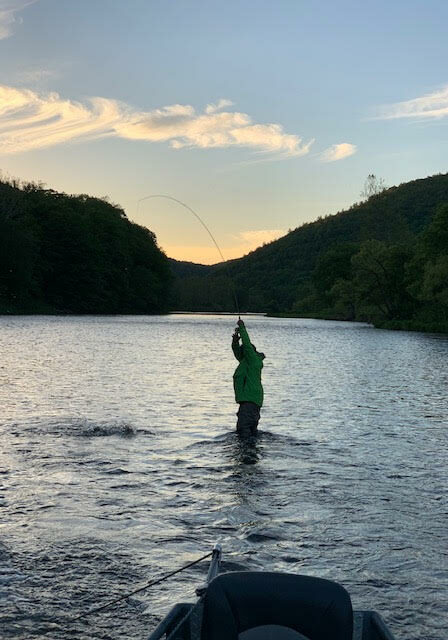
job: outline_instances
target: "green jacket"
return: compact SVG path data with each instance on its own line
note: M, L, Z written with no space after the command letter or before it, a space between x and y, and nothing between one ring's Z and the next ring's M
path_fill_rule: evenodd
M263 403L263 388L261 382L261 371L263 367L263 357L255 351L250 341L247 331L243 325L239 329L242 342L242 347L239 345L238 338L234 338L232 342L232 349L236 358L240 363L236 369L233 376L233 380L235 395L235 399L237 403L248 401L257 404L260 408Z

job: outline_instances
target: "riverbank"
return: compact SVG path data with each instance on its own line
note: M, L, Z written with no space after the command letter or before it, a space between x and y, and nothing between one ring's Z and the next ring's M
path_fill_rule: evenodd
M240 315L247 316L254 316L274 318L309 319L348 322L365 322L378 329L448 334L448 322L431 322L427 323L416 320L408 320L386 321L380 322L365 318L353 320L332 314L321 314L269 313L247 312ZM113 314L83 313L73 313L59 310L39 302L30 302L19 305L7 304L0 304L0 316L31 316L35 315L70 316L84 316L97 315L112 316L121 315L125 316L142 315L186 315L199 316L203 315L218 316L226 315L231 316L237 316L236 312L187 311L172 311L164 313L148 314L134 311L118 312Z
M279 318L294 318L317 319L333 321L350 322L365 322L378 329L382 329L402 331L411 331L427 333L435 333L448 334L448 322L424 322L416 320L377 321L365 318L353 320L330 314L306 314L280 313L270 314L266 317Z

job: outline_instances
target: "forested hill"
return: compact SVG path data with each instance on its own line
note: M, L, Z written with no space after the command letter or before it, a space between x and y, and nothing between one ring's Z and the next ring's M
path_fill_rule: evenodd
M16 181L0 181L0 313L159 313L171 310L206 311L236 311L236 297L240 310L355 320L367 320L382 326L448 331L448 174L441 174L384 190L345 211L301 226L280 239L262 247L240 259L209 266L171 260L160 250L153 232L128 220L123 210L105 199L60 193L36 184L23 184Z
M106 200L82 195L75 196L57 192L35 184L24 184L12 180L0 182L0 313L158 313L167 311L170 286L173 278L166 255L158 248L154 234L145 228L129 221L122 209Z
M171 270L174 276L178 278L182 278L190 276L201 275L208 275L210 271L210 266L186 261L180 261L170 258L168 258Z
M232 290L235 286L241 310L351 319L367 319L379 324L430 324L436 328L448 323L448 174L440 174L390 188L370 197L367 201L355 204L350 209L301 226L280 239L258 249L243 258L209 268L208 272L186 276L176 282L176 308L192 310L234 310L235 304Z

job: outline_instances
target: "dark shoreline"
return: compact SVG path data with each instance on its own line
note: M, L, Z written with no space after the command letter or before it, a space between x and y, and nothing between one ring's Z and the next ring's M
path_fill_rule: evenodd
M404 331L410 331L426 333L433 333L448 334L448 324L442 323L432 323L424 324L414 320L402 320L378 322L370 319L350 319L321 314L300 314L300 315L289 313L277 313L275 314L265 314L269 317L288 318L304 318L346 322L358 322L370 324L377 329Z
M262 316L270 318L311 319L341 322L366 323L377 329L400 331L408 331L426 333L448 334L448 325L443 323L423 324L413 320L405 321L399 320L379 323L368 319L350 319L321 314L268 313L264 312L241 312L240 316ZM145 313L137 311L131 311L112 313L91 312L81 313L66 312L45 308L38 308L32 311L21 309L7 310L0 308L0 317L35 316L57 316L61 317L74 316L102 316L106 317L121 316L153 316L182 315L237 316L237 312L229 311L180 311L176 310L151 313Z

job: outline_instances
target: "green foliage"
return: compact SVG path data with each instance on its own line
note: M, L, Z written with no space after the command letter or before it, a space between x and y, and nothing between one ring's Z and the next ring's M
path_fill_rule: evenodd
M221 312L231 310L235 310L236 305L233 290L233 284L231 279L225 275L217 275L212 277L204 278L197 276L190 276L175 283L174 294L177 309L187 311L202 311L207 310L215 312Z
M129 221L122 209L106 200L82 195L72 196L44 188L41 184L0 181L0 313L160 313L170 309L204 311L250 311L369 321L385 327L438 331L448 331L448 173L381 190L346 211L304 225L242 258L210 267L168 260L159 248L152 232Z
M167 258L160 250L152 232L129 221L122 209L104 200L83 195L73 196L46 189L41 185L0 182L0 312L34 312L39 311L73 313L159 313L167 310L172 277Z
M407 266L409 284L408 291L420 304L413 317L420 323L426 323L432 327L441 323L448 327L448 203L439 207L431 223L419 238L413 258Z
M430 224L425 230L421 237L421 243L423 248L423 252L430 258L436 258L446 254L448 250L448 204L442 204L437 209L434 217Z
M198 270L199 265L184 266L178 272L173 303L174 308L185 310L215 310L236 311L231 291L234 285L241 310L354 320L368 320L380 326L431 328L448 326L447 296L448 206L448 174L441 174L387 189L381 183L365 202L355 204L348 210L301 226L280 239L260 248L241 259ZM226 278L219 287L213 286L213 281L225 272Z
M376 310L375 317L384 318L390 320L408 317L412 304L406 288L405 273L405 265L411 256L411 251L407 246L393 245L388 245L384 242L369 240L362 244L358 253L353 256L352 261L353 274L352 279L352 284L356 293L358 303Z

